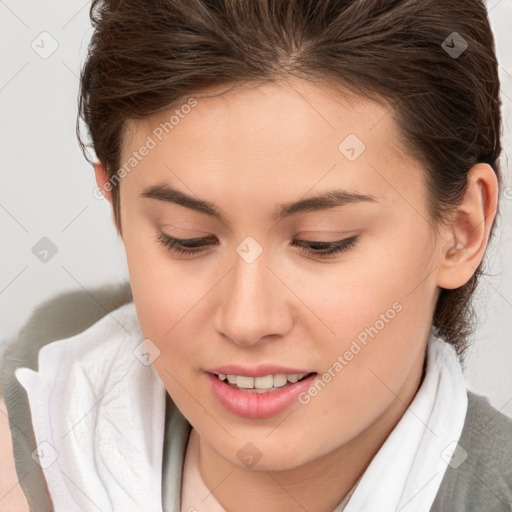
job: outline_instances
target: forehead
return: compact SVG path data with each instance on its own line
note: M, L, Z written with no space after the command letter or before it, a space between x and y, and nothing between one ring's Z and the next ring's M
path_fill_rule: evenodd
M223 137L237 135L238 145L245 144L247 149L247 139L239 136L250 136L250 146L263 145L267 147L271 144L284 146L306 137L312 140L325 137L326 133L336 134L334 140L351 129L367 140L386 134L387 142L395 145L397 150L401 150L399 130L394 121L392 108L387 100L381 98L378 103L362 95L357 95L345 88L324 82L312 83L297 79L289 79L285 81L261 84L240 84L231 90L227 88L213 88L184 99L165 110L140 120L129 120L126 125L124 148L130 145L130 140L135 143L160 126L163 130L164 138L172 132L175 144L189 142L197 149ZM208 140L202 138L205 133L209 135ZM196 105L190 107L191 98ZM237 141L230 139L230 145Z
M413 167L420 168L404 150L401 144L401 135L393 117L393 110L388 103L378 103L363 96L356 96L330 86L296 80L284 82L240 87L224 93L219 89L192 96L194 102L184 102L142 120L127 122L121 158L125 163L132 154L151 140L151 148L137 166L139 171L131 173L129 181L139 190L157 182L166 182L187 187L203 197L232 190L266 194L269 198L274 191L288 190L291 197L342 185L379 196L388 195L390 187L404 190L412 188Z

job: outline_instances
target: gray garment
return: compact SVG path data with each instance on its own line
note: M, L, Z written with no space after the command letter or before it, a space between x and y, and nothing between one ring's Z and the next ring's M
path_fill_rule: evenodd
M430 512L512 512L512 419L500 412L490 404L488 398L468 391L468 409L462 433L458 443L467 453L467 458L458 466L457 451L454 453Z
M126 283L120 286L103 287L92 292L76 292L60 295L38 307L20 331L15 343L6 351L3 362L3 383L5 400L13 442L16 469L20 485L28 500L31 512L53 512L52 505L42 470L30 455L36 446L29 405L25 390L14 376L14 370L19 367L27 367L37 371L37 351L47 343L75 335L97 322L105 315L132 300L130 285ZM512 512L512 420L491 406L487 398L468 391L468 411L459 444L469 455L461 465L457 464L461 451L455 452L445 474L431 512ZM167 394L166 401L166 424L163 451L163 475L162 504L165 512L180 512L180 498L185 454L191 426Z

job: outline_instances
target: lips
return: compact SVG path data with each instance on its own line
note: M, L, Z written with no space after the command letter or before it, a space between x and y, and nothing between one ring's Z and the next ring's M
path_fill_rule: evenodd
M276 389L261 393L257 393L239 389L233 387L221 380L213 372L205 374L208 385L212 393L224 408L231 413L249 419L262 419L277 415L298 402L298 396L312 386L317 376L316 372L310 374L299 381ZM228 369L233 370L233 367L223 367ZM239 366L237 371L241 371ZM280 371L284 370L281 366Z

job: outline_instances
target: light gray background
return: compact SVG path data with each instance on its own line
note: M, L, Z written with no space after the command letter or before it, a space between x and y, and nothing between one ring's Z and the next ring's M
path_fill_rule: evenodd
M0 228L1 238L0 267L0 343L7 344L38 304L60 293L78 288L89 289L107 283L127 281L128 273L123 246L114 228L109 204L92 196L95 182L93 169L82 156L75 137L75 123L77 107L78 75L92 31L88 16L90 1L0 0L0 78L1 126ZM476 310L481 322L468 357L466 375L469 388L490 398L493 405L512 418L512 185L510 155L512 151L512 0L490 0L487 5L496 39L502 89L504 131L502 165L506 192L500 196L501 213L494 242L488 250L489 275L483 279L477 293ZM57 246L58 252L45 264L32 254L32 247L43 237L47 237ZM43 59L30 45L39 45L39 52L50 51L52 43L59 45L49 57Z

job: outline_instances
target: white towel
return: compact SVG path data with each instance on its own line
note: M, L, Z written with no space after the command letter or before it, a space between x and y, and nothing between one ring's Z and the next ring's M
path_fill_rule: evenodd
M161 487L162 449L165 419L165 389L151 365L147 363L148 357L141 356L145 351L134 303L131 302L119 308L76 336L47 344L40 350L38 358L38 373L26 368L16 369L15 376L27 391L41 463L55 512L141 512L162 512Z
M147 358L134 303L130 302L104 317L90 328L75 336L47 344L40 350L38 372L25 368L16 369L15 375L28 394L34 429L40 460L54 506L54 512L97 512L98 508L105 512L162 512L161 491L161 476L165 419L165 389ZM382 446L357 484L344 512L428 512L435 498L452 453L461 434L467 410L466 382L454 348L431 333L428 346L426 375L412 403ZM464 457L463 449L457 448L453 463L459 463Z

